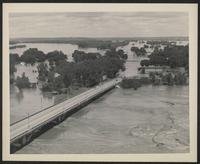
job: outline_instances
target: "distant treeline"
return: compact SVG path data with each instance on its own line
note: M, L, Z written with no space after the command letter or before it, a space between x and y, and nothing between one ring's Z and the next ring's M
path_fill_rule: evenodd
M25 45L13 45L15 46L10 46L9 49L10 49L23 48L27 46Z
M159 45L171 45L177 43L174 41L165 41L167 40L162 41L150 40L152 41L147 41L147 44L154 45L152 46Z
M10 44L23 43L58 43L73 44L77 45L81 48L90 48L105 49L109 49L127 45L130 42L127 40L118 40L98 39L85 38L79 39L71 38L64 39L66 38L57 38L59 39L53 38L39 39L34 38L30 39L26 38L28 39L24 39L14 40L10 41Z
M90 41L92 40L89 40L85 41L79 41L75 43L80 47L83 48L93 47L99 49L111 49L116 48L120 46L124 46L128 44L130 42L126 41L115 41L117 42L107 41L94 40Z
M154 41L183 41L188 40L188 37L98 37L94 38L78 37L73 37L69 38L65 37L59 37L61 38L55 37L57 38L14 38L10 39L10 43L8 44L26 43L68 43L72 41L88 41L86 40L95 41L120 41L118 42L125 41L135 41L139 40L139 41L143 40Z

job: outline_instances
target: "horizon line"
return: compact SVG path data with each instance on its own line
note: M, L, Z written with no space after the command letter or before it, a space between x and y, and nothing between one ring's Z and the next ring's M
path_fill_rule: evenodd
M183 37L187 38L190 36L140 36L126 37L127 36L121 37L105 37L107 36L103 37L83 37L79 36L81 37L77 36L73 37L74 36L71 36L67 37L13 37L8 39L42 39L40 38L44 39L48 39L52 38L50 39L57 38L87 38L85 39L90 38L94 39L97 38L168 38L166 37L171 38L173 38L178 37L176 38L180 37L178 38Z

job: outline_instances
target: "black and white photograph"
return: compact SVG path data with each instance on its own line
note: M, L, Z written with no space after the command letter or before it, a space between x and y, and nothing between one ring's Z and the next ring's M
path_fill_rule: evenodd
M83 155L97 154L106 155L111 154L115 156L129 154L138 155L157 155L161 156L166 154L179 155L179 159L192 153L191 159L195 160L195 135L194 123L196 118L192 118L196 111L195 101L196 95L191 93L197 89L194 81L196 65L192 64L197 57L195 37L191 36L191 29L195 34L190 15L191 11L197 12L197 6L188 5L185 10L180 6L172 6L172 10L163 10L159 8L151 9L146 5L147 10L134 10L137 6L119 10L109 10L109 5L99 9L87 6L93 10L83 10L84 6L68 11L66 3L59 11L59 4L55 10L44 10L45 4L36 10L33 4L33 12L23 8L19 11L19 3L17 9L7 11L7 43L8 51L6 55L7 61L7 78L8 102L7 115L9 141L6 150L12 155L18 156L23 155L45 155L72 155L76 154ZM168 160L174 160L171 156ZM66 6L66 10L62 9Z

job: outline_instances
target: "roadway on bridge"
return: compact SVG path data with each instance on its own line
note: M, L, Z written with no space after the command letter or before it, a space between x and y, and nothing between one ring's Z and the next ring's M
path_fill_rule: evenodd
M110 88L114 86L122 80L121 78L118 78L105 82L104 83L92 88L85 92L56 105L53 106L42 110L43 111L38 112L15 123L10 126L10 139L11 143L13 141L24 134L25 134L49 122L59 116L77 107L82 103L86 102L97 95L102 93Z

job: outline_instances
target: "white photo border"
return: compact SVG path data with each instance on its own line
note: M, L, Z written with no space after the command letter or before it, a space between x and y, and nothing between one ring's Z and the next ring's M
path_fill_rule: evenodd
M2 143L3 149L2 154L3 160L10 161L102 161L135 162L133 161L142 162L146 161L151 162L195 162L197 159L197 60L197 19L198 5L196 4L150 4L134 4L130 3L120 4L108 4L102 3L100 4L94 3L91 4L87 3L82 4L80 3L22 3L3 3L3 52L2 56L3 70L3 109L2 118L3 126L2 128L3 132L2 139L3 139ZM43 12L188 12L189 14L189 110L190 132L190 152L188 153L146 154L10 154L10 140L9 142L10 134L10 102L9 79L9 13L13 13L13 12L17 13L24 12L22 13L38 12L42 13Z

